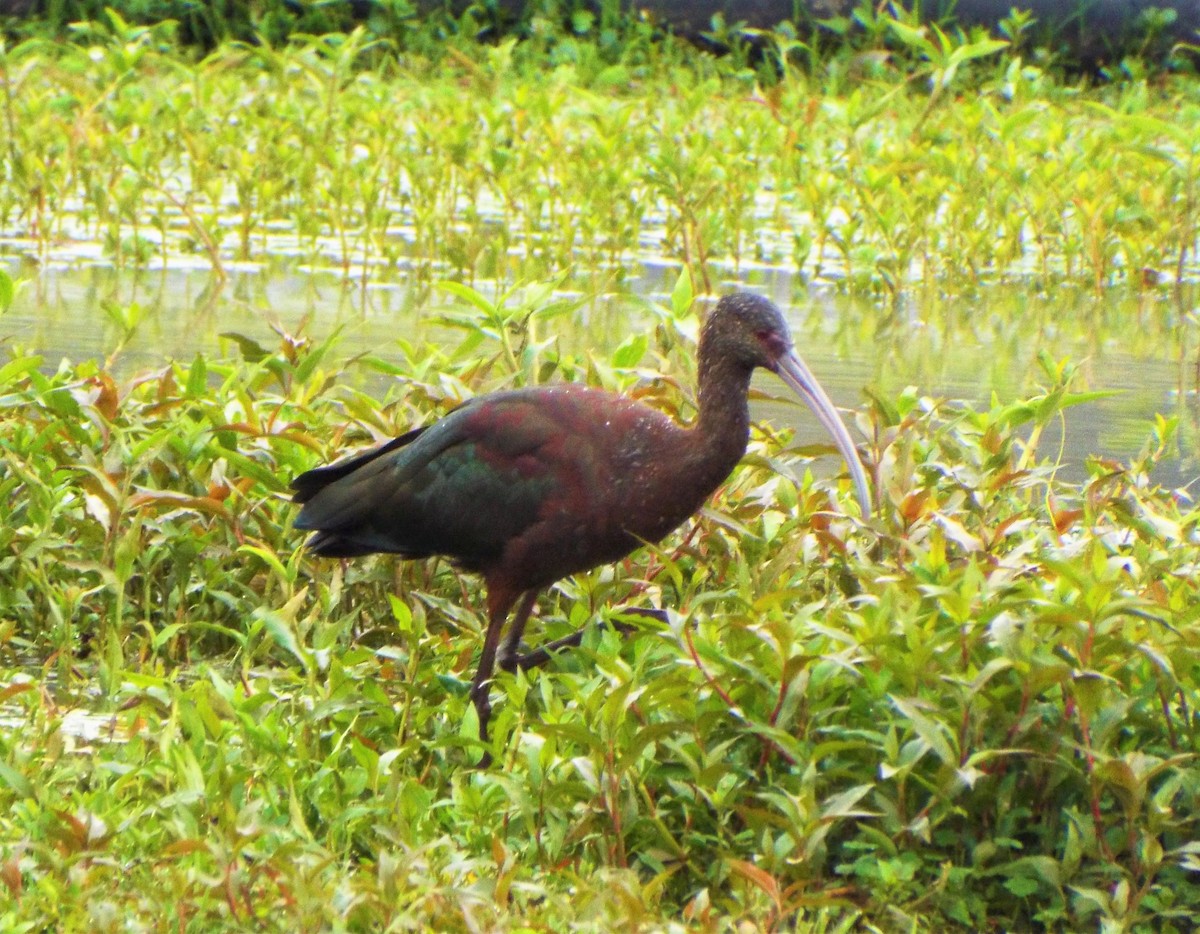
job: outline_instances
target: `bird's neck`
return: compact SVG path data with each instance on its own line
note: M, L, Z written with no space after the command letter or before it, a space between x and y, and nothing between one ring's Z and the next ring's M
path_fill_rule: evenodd
M747 397L752 371L723 358L706 359L702 356L700 361L698 392L699 416L694 430L697 453L706 473L710 470L717 477L716 484L724 479L745 453L748 442L750 418Z

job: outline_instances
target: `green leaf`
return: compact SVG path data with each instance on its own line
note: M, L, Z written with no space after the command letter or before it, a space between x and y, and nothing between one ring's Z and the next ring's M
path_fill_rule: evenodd
M945 725L934 721L917 708L917 701L901 698L894 695L888 695L891 701L910 723L917 734L944 764L954 766L959 765L959 758L948 739L949 731Z
M895 19L888 19L887 26L900 40L906 46L931 58L937 53L933 45L925 35L923 29L914 27Z
M155 649L159 649L172 639L176 634L185 628L184 624L180 623L172 623L163 627L155 633L152 644Z
M0 780L19 796L32 799L36 797L34 787L24 775L6 763L0 761Z
M277 555L268 549L261 547L249 545L243 545L238 548L238 553L255 555L270 567L281 580L291 582L293 576L287 570Z
M307 382L316 368L326 356L330 350L337 342L343 327L339 325L333 331L326 340L309 350L300 361L295 370L294 379L302 384Z
M1009 43L1007 41L991 39L961 46L953 50L950 56L950 61L953 66L962 62L992 55L1008 47Z
M9 273L4 268L0 268L0 314L9 308L14 298L15 292L15 285L13 280Z
M822 803L821 812L822 821L832 818L842 818L852 816L873 816L871 812L857 808L858 802L876 787L872 784L860 784L838 793L827 799Z
M643 333L639 333L625 340L612 355L612 364L615 368L624 369L632 368L638 365L644 357L649 345L649 338Z
M302 647L291 622L275 611L262 607L258 607L251 613L251 618L262 622L274 641L299 661L306 671L311 670L313 661L309 652Z
M29 356L17 357L0 367L0 385L5 385L15 381L25 374L36 370L42 365L44 358L38 354Z
M436 680L447 693L460 697L465 697L469 696L472 686L470 682L448 674L439 673L435 676Z
M197 353L188 372L185 387L185 394L190 398L201 398L207 388L207 363L203 354Z
M687 315L690 310L694 297L694 288L690 268L684 265L681 270L671 295L671 302L673 314L677 318L682 318Z
M271 354L252 338L237 332L228 331L222 332L218 336L234 341L239 348L244 359L250 363L258 363Z
M462 283L453 281L444 280L435 283L435 287L466 302L480 311L491 321L497 317L497 307L478 291Z
M407 634L411 632L413 621L412 612L408 605L395 594L389 594L388 596L393 618L398 632Z
M1008 879L1003 883L1004 887L1017 897L1024 898L1032 895L1039 891L1041 887L1039 883L1034 879L1028 876L1017 876Z

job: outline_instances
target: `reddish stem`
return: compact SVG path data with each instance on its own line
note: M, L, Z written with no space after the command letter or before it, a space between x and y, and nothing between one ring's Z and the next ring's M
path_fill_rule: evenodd
M722 699L731 710L738 707L729 695L706 670L696 650L689 630L685 627L683 631L684 638L690 654L698 669L709 685ZM795 759L771 740L764 737L758 737L764 746L764 755L771 750L776 751L792 765L797 764Z

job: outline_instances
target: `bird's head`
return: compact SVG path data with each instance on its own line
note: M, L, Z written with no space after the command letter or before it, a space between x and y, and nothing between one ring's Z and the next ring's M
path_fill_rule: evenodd
M776 305L764 297L750 293L738 292L723 296L705 321L700 340L702 358L707 350L749 369L761 367L775 371L779 360L793 351L790 332L782 314Z
M863 467L856 448L836 408L794 348L789 329L780 309L768 299L751 293L739 292L723 296L705 321L700 340L700 358L702 362L719 358L749 370L760 367L774 372L803 400L832 438L839 452L846 461L856 488L864 517L871 513L871 500Z

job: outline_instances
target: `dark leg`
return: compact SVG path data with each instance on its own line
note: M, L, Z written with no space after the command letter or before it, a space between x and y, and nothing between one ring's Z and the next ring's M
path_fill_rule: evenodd
M491 711L489 686L496 659L497 649L505 620L515 596L499 589L489 590L488 600L489 620L477 669L472 683L471 696L478 715L480 740L484 742L488 741L488 723ZM519 630L523 629L536 597L536 591L530 591L525 594L512 625ZM492 759L486 751L478 766L487 767Z
M506 637L500 658L500 666L508 671L525 670L546 664L554 653L563 649L576 647L580 645L586 632L585 626L570 634L524 654L519 654L517 650L522 632L514 627ZM667 620L665 611L648 608L633 607L621 609L621 614L627 616L643 616L666 624ZM616 631L624 635L637 631L638 626L618 620L613 620L609 623Z
M487 724L490 714L490 705L487 686L493 671L497 647L506 617L513 598L498 589L489 591L488 598L489 621L475 675L472 682L471 697L478 714L480 738L486 742L487 736Z
M518 649L529 617L536 602L537 592L532 590L526 592L512 623L499 649L498 660L500 667L504 670L510 672L517 670Z

